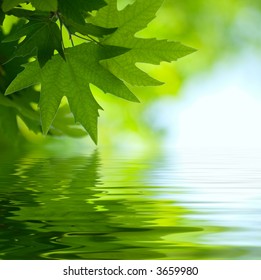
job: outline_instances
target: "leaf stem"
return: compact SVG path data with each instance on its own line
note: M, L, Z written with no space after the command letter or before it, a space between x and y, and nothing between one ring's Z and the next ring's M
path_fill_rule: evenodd
M75 35L74 36L87 41L91 41L96 43L100 45L102 44L93 38L87 35L85 36L89 38L86 38L77 34L73 34L71 35Z
M73 48L75 46L73 40L72 35L73 34L69 33L69 38L71 42Z
M57 12L56 14L59 20L60 24L61 35L63 39L62 32L63 25L65 27L69 36L69 40L71 41L72 47L74 47L74 43L72 38L72 34L71 33L65 24L64 24L62 19L59 13ZM62 39L63 48L65 49L64 43Z

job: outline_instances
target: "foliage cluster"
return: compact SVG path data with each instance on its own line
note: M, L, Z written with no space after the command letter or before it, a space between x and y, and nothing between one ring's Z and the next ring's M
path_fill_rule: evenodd
M173 41L137 37L136 33L146 27L155 17L156 13L162 4L163 0L138 0L122 9L118 9L117 0L50 0L46 1L34 0L29 1L17 0L0 0L0 25L4 25L6 16L13 16L19 19L17 24L13 26L9 34L5 34L1 27L0 41L0 134L9 137L15 138L19 131L17 120L22 121L28 128L36 133L41 132L52 135L67 135L77 137L88 134L97 144L97 123L99 112L102 108L94 98L90 85L94 85L102 91L133 102L138 102L138 98L133 94L127 85L144 86L156 86L162 84L135 66L137 62L152 64L159 64L163 61L170 62L191 53L195 50ZM65 35L70 39L71 45L66 45ZM65 96L68 102L63 102Z

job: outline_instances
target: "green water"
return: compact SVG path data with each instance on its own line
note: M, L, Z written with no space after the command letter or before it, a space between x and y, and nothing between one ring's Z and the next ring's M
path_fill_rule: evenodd
M45 153L1 153L0 165L0 259L184 259L261 259L261 153L237 153L230 155L225 153L179 152L163 152L145 153L141 151L112 153L96 150L85 154Z

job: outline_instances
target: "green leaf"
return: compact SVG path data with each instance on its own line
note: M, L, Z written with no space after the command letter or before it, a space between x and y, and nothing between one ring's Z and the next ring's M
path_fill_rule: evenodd
M3 41L7 42L16 40L20 37L25 36L27 37L18 45L17 49L11 59L15 57L26 56L35 52L37 53L37 57L40 65L42 68L48 60L53 56L54 50L57 50L61 56L65 59L62 44L62 39L60 30L56 23L48 19L43 21L41 20L31 20L13 35L8 38L8 37Z
M18 0L3 0L2 7L3 11L6 12L17 6L19 4L24 2L26 1Z
M33 62L26 65L24 71L22 71L10 85L6 91L6 95L37 83L41 83L41 95L39 104L40 108L43 131L46 134L50 128L58 109L63 96L67 97L70 107L76 121L81 123L95 143L97 142L97 126L98 110L101 108L92 95L89 85L93 84L98 87L106 93L108 92L122 98L132 101L137 102L138 100L122 81L117 78L113 75L100 64L100 60L108 59L126 52L126 49L112 46L101 46L91 42L82 44L72 48L67 49L66 54L66 63L59 55L55 55L41 70L37 62Z
M12 101L8 98L6 98L0 91L0 105L7 107L13 107Z
M34 21L21 26L21 27L11 32L10 35L9 35L2 40L3 43L7 43L17 41L23 37L24 36L30 36L30 34L33 34L37 29L38 28L42 27L42 25L40 22L36 21Z
M107 6L99 10L97 14L94 18L94 21L97 25L109 28L118 27L116 32L109 38L106 39L107 43L121 41L128 38L132 36L139 31L143 29L156 17L156 13L161 6L164 0L152 0L148 1L144 0L137 0L131 5L126 6L123 10L119 11L117 8L117 0L107 0Z
M116 31L118 29L116 28L106 28L94 25L95 24L88 23L80 24L73 21L69 19L65 18L63 18L63 21L67 28L70 32L72 34L79 33L86 36L92 35L98 37L102 37L106 35L108 35Z
M56 0L31 0L32 5L38 10L45 11L57 11L58 5L58 1Z
M129 52L113 59L103 62L103 65L111 71L114 75L133 85L142 86L154 85L159 85L162 83L150 77L145 73L136 67L135 63L140 62L154 64L158 64L163 61L171 62L190 53L194 52L194 49L185 46L177 42L170 42L166 40L144 39L135 37L135 33L146 27L149 22L154 18L156 13L163 1L161 0L153 0L149 1L143 0L137 0L131 5L120 11L117 10L117 0L108 0L108 5L99 11L93 19L93 23L107 28L118 27L114 33L106 37L103 43L111 45L126 47L130 49Z
M58 6L59 10L62 14L62 15L75 22L80 24L84 24L85 22L85 14L94 10L97 10L101 8L107 4L104 0L72 0L58 0Z
M50 14L49 12L39 11L35 11L19 8L16 8L9 10L6 14L15 16L21 18L25 18L31 20L48 20L50 16Z
M35 66L38 64L34 63L29 63L25 65L23 65L25 68L22 72L17 75L16 77L11 83L6 90L5 95L8 95L24 89L29 87L40 83L41 77L41 69L38 67Z
M58 6L58 4L57 0L32 0L30 1L35 8L42 11L56 11ZM12 9L18 5L18 4L27 2L29 1L23 0L3 0L3 2L2 7L4 12L6 12Z
M176 60L195 51L194 49L187 47L183 45L178 42L168 42L167 40L145 39L141 39L133 38L132 42L123 42L119 45L127 47L131 49L128 53L121 56L115 58L109 61L102 62L102 65L109 69L113 74L127 82L133 85L142 86L146 86L150 85L152 86L163 84L149 77L143 72L134 65L138 62L153 64L158 64L163 61L171 62Z

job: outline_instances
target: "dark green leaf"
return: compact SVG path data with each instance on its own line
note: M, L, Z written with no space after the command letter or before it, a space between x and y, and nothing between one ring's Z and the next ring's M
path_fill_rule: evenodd
M20 0L3 0L2 8L4 12L6 12L14 8L15 7L19 4L24 2L26 1Z
M57 0L31 0L32 5L38 10L45 11L56 11L58 5ZM12 9L18 5L18 4L27 2L29 1L23 0L3 0L3 2L2 7L4 12L6 12Z
M20 18L24 18L30 20L46 20L49 18L50 14L50 12L37 11L33 11L20 8L16 8L9 10L6 14L15 16Z
M57 0L31 0L32 5L38 10L45 11L56 11L58 7L58 3Z
M83 0L58 0L58 6L59 10L63 15L64 16L73 21L80 24L84 24L85 22L85 14L94 10L97 10L101 8L107 4L104 0L87 0L89 1Z
M22 57L16 58L11 61L7 62L13 55L14 49L17 43L18 42L10 42L6 43L0 43L0 89L4 92L7 87L16 76L17 74L23 70L22 66L21 65L28 62L27 58ZM11 33L13 33L15 29L22 26L25 24L21 21L20 20L17 24L13 25L11 29ZM0 28L0 42L6 38L6 36L2 33Z
M22 56L26 56L30 54L36 54L39 61L40 66L43 67L48 60L53 56L54 50L57 50L62 57L65 59L62 44L62 39L60 30L56 23L50 20L41 21L33 20L25 25L13 35L5 39L5 42L16 40L20 37L27 36L18 46L12 58Z
M116 31L118 29L116 28L106 28L94 25L95 24L88 23L80 24L73 21L69 19L65 18L64 19L64 23L70 32L72 34L79 33L83 35L92 35L98 37L102 37L106 35L108 35Z

